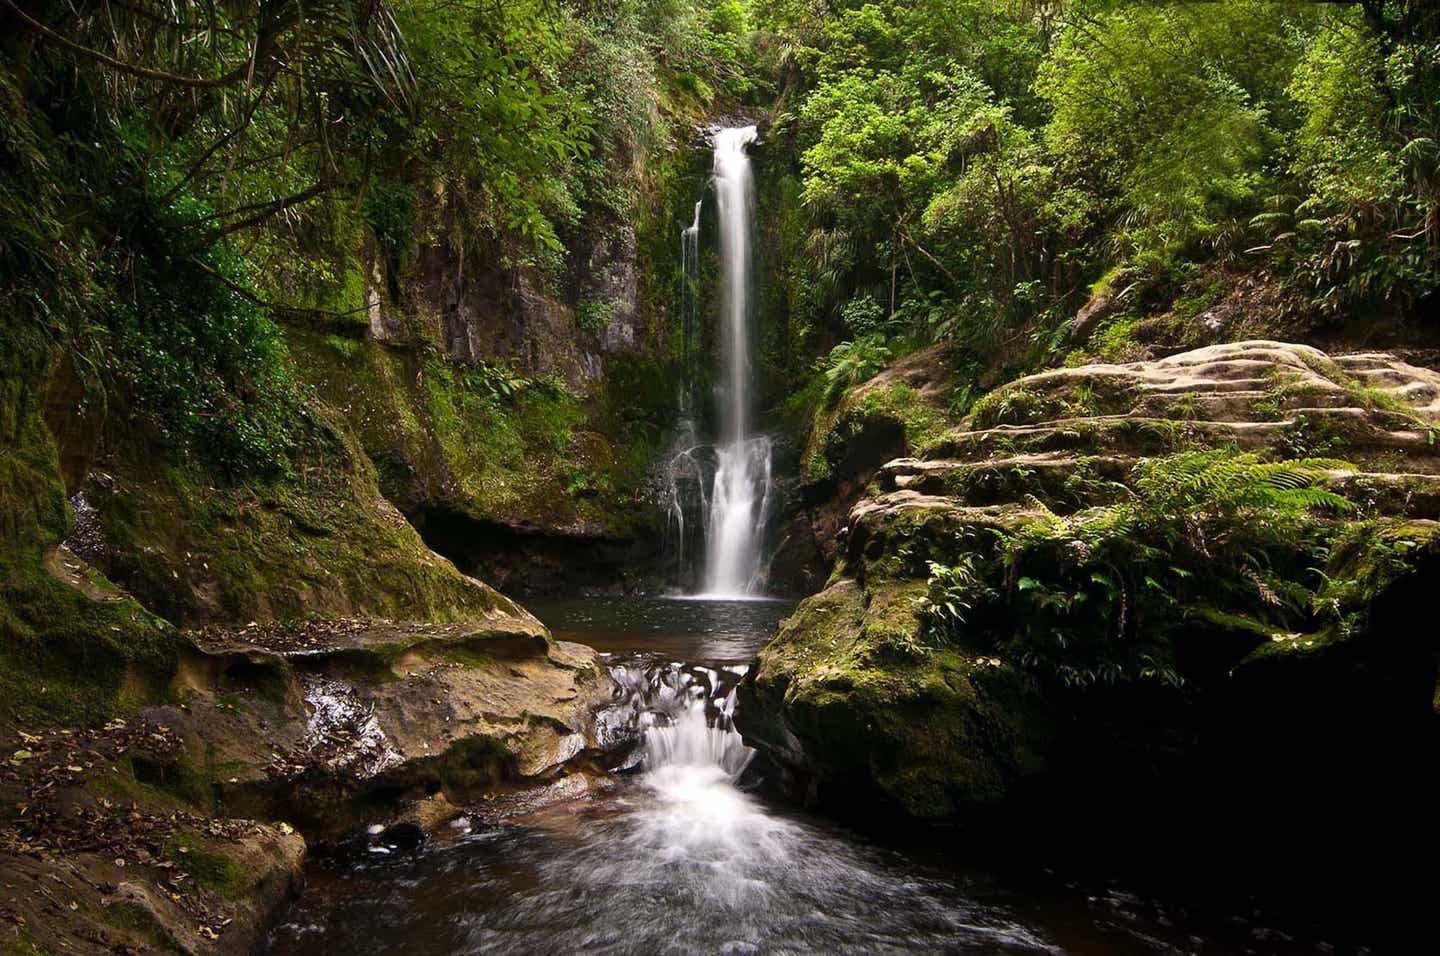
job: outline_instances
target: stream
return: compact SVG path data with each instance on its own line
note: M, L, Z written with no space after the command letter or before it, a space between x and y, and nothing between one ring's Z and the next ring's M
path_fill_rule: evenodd
M1081 887L1038 872L993 872L932 848L893 848L752 793L743 774L752 754L732 728L735 686L790 604L781 602L592 598L531 604L560 639L586 641L603 653L620 690L608 720L639 720L645 735L636 772L613 775L611 785L489 825L465 817L419 848L377 847L363 859L317 860L309 865L306 892L271 935L269 954L366 954L769 953L1302 953L1318 948L1239 918L1190 926L1184 914L1112 887Z

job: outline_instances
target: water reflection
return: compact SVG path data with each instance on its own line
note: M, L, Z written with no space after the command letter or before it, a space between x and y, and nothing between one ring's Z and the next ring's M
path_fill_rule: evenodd
M794 602L774 599L708 600L688 598L614 597L561 600L531 600L525 605L550 628L557 638L585 643L607 653L651 653L674 660L711 664L735 664L749 662L771 637L778 623L793 610Z

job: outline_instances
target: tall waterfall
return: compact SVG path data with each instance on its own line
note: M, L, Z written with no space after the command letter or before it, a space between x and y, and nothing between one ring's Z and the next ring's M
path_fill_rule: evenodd
M742 596L758 589L762 533L768 516L771 479L771 442L766 435L751 436L752 364L750 337L752 241L755 200L750 159L745 148L757 138L755 126L719 129L714 134L713 174L717 205L721 275L721 306L720 325L722 372L719 393L719 441L716 447L716 468L708 506L703 594L715 597Z

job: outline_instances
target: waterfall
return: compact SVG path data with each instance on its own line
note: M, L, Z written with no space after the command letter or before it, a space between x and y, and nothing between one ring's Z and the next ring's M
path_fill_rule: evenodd
M683 317L682 359L685 373L686 391L681 397L682 415L687 418L691 413L690 404L689 385L694 379L694 363L698 330L699 233L703 200L695 202L692 223L681 231L681 285L678 303Z
M745 148L757 138L754 125L713 130L713 185L716 201L721 286L718 328L721 373L716 387L718 441L708 445L697 439L690 394L698 334L699 241L703 200L695 204L692 222L681 230L681 279L678 304L683 323L682 357L687 384L680 398L682 424L663 476L668 517L666 552L673 557L676 578L685 587L693 580L687 559L690 539L704 543L700 597L741 598L756 592L761 584L761 545L771 506L772 446L769 436L752 434L752 350L751 346L752 240L755 203L751 163Z
M696 377L696 358L698 333L699 238L703 200L695 202L692 222L681 230L681 273L677 301L682 320L681 360L684 380L678 398L680 421L677 438L666 463L664 497L667 514L665 552L672 559L674 579L683 582L689 575L689 557L687 512L706 513L708 506L703 464L695 431L691 390Z
M720 326L722 371L719 398L720 441L716 449L716 466L706 521L706 558L703 594L715 597L734 597L753 592L759 584L762 533L768 516L771 475L771 444L767 435L751 436L752 362L750 339L752 239L755 202L751 166L746 147L756 139L755 126L719 129L715 132L713 170L717 207L721 272L721 305Z

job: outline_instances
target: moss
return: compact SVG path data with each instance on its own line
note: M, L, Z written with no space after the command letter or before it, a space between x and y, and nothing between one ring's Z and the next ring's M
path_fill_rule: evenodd
M468 646L447 648L441 655L443 660L449 663L469 668L484 668L494 665L494 659L480 651Z
M515 776L515 757L502 742L493 738L482 737L455 740L440 759L440 779L447 793L455 797L456 802L463 798L482 795Z
M104 921L110 926L139 935L158 952L180 954L188 952L147 906L127 901L115 901L106 905L102 911Z
M990 428L1003 424L1024 424L1063 417L1068 405L1060 399L1022 386L998 388L981 397L971 409L972 427L979 429Z
M41 548L58 543L70 530L70 520L56 446L42 418L42 404L47 383L56 359L55 338L46 328L13 310L0 317L0 340L6 344L0 351L0 543L6 548Z
M498 366L454 364L422 344L399 348L358 341L342 356L311 330L289 329L288 336L302 375L343 417L365 455L374 461L382 493L405 511L441 506L478 520L552 528L592 523L608 534L627 535L648 527L652 517L640 503L639 489L666 433L675 389L671 374L663 365L622 355L609 357L606 377L589 396L578 395L553 381L528 378Z
M200 835L191 831L177 830L162 842L161 853L190 878L189 886L201 891L212 892L224 899L233 901L243 899L255 882L245 867L233 858L212 849Z
M1202 621L1210 627L1223 632L1233 632L1246 634L1260 639L1269 640L1276 637L1278 633L1274 627L1247 615L1227 612L1213 607L1191 608L1186 612L1186 616Z
M153 762L139 755L131 754L117 764L116 775L117 789L146 803L177 804L208 812L215 809L218 782L214 773L185 758Z
M1138 360L1145 357L1148 349L1136 340L1137 331L1145 327L1144 319L1131 315L1122 315L1105 323L1092 336L1085 351L1081 355L1085 360L1092 356L1107 362L1119 364ZM1075 364L1083 364L1078 359Z
M893 454L915 454L937 442L957 420L948 408L931 402L912 386L901 380L878 388L863 385L846 393L833 407L816 410L801 457L801 476L808 482L824 481L842 470L844 478L853 478L857 472L876 467Z
M903 382L896 382L884 389L866 394L859 404L860 413L867 416L886 416L898 422L904 427L906 447L918 453L934 441L954 423L944 410L925 401L915 389Z
M0 941L0 956L51 956L49 951L40 946L28 932L22 929L18 934L10 938Z
M1346 637L1363 632L1378 601L1403 582L1418 580L1417 573L1422 566L1434 566L1440 551L1440 524L1389 518L1354 522L1339 535L1332 547L1322 586L1315 598L1316 607L1330 620L1339 635Z
M173 628L128 598L97 600L70 583L54 579L43 567L37 554L24 552L0 557L0 702L5 717L22 724L57 723L92 724L160 700L177 664L180 644Z
M1268 639L1243 659L1238 666L1243 666L1266 660L1281 658L1301 658L1312 655L1319 655L1335 645L1344 643L1347 639L1341 626L1325 627L1317 632L1277 632L1269 635Z
M864 590L854 581L844 579L802 603L781 626L774 641L761 652L755 687L741 708L743 722L765 737L784 738L780 732L767 730L767 723L782 722L829 779L866 780L911 816L926 818L948 817L964 805L995 802L1020 777L1036 771L1049 729L1031 678L1013 667L982 662L956 649L926 650L920 644L917 599L924 594L924 580L868 585Z
M143 461L137 449L110 464L119 478L93 493L113 553L112 570L132 593L166 616L188 625L216 618L270 620L310 616L373 616L404 620L461 620L496 608L498 597L431 553L414 530L381 495L370 462L338 424L312 446L296 477L242 485L211 484L204 475L184 467Z

